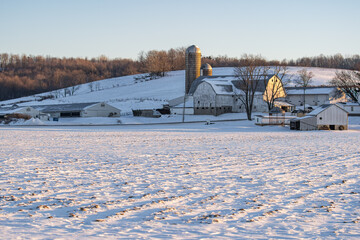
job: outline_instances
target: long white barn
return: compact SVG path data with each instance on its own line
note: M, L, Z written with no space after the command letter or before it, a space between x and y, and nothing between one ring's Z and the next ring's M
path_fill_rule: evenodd
M42 113L50 114L50 116L54 118L65 117L120 117L120 110L106 103L102 102L91 102L89 103L78 103L64 104L44 105L32 106L36 109Z
M318 87L309 87L305 88L305 100L304 99L304 88L300 87L286 87L286 101L296 106L303 106L305 101L305 104L313 106L319 106L325 104L332 104L346 101L346 96L341 90L336 87L330 86L322 86Z

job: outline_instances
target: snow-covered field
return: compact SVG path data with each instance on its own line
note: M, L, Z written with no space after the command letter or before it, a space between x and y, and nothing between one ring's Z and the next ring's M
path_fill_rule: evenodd
M191 124L144 126L62 127L1 127L0 139L0 235L8 239L41 238L83 239L87 238L166 239L223 239L264 238L287 239L291 238L350 239L360 239L360 151L359 147L360 137L359 120L352 117L350 131L317 131L305 132L291 131L287 128L278 126L257 127L249 121L224 122L207 125L201 123Z

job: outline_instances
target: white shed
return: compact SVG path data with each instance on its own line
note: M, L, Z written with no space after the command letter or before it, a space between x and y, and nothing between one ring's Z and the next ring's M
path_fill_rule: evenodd
M184 104L184 98L183 96L178 98L170 100L169 102L170 110L171 114L182 115L183 113L186 115L194 115L194 106L193 97L191 96L187 96L186 99L185 105L185 109L183 108Z
M258 125L264 126L265 125L289 125L291 120L295 119L297 117L293 116L284 115L282 116L262 115L256 115L255 118L255 124Z
M304 116L302 117L290 120L290 129L293 130L299 130L304 131L313 130L317 130L318 128L316 124L316 117L314 116Z
M0 108L0 118L4 118L6 115L15 114L20 114L27 115L33 118L38 118L39 116L39 111L29 106L23 106L23 107L15 105L16 106L5 108Z
M120 115L120 110L106 103L102 102L100 103L98 103L85 107L82 113L82 117L119 117Z
M311 116L316 117L316 122L318 129L331 130L347 130L348 128L348 112L341 107L336 104L324 104L308 114L308 116Z

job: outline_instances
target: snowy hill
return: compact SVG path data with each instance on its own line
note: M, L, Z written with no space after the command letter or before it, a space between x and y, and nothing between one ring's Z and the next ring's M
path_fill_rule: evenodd
M9 100L0 102L0 105L9 105L16 104L24 106L32 105L49 104L74 103L83 102L106 102L120 109L124 115L130 113L132 109L151 108L159 108L169 100L183 96L184 92L185 70L169 72L167 76L162 78L148 81L135 79L142 75L136 75L107 79L85 84L79 85L77 90L73 96L62 96L63 90L56 91L39 94L32 96ZM314 73L313 85L327 85L330 80L335 76L336 69L313 68L306 68ZM229 67L227 68L213 68L213 75L233 75L233 68ZM296 76L298 71L303 68L297 67L289 67L289 76L293 80ZM39 101L41 96L46 96L48 95L58 95L58 98Z

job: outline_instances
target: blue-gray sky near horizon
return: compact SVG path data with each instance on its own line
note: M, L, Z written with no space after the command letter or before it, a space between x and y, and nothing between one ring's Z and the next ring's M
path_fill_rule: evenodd
M58 57L96 57L104 55L110 58L129 58L136 59L140 51L165 50L195 44L200 47L203 56L211 56L226 55L230 57L240 57L243 53L260 54L269 60L295 59L303 56L330 55L338 53L345 55L360 54L360 32L357 28L360 24L360 1L356 0L253 0L180 0L14 0L0 0L0 53L4 53L51 56Z

